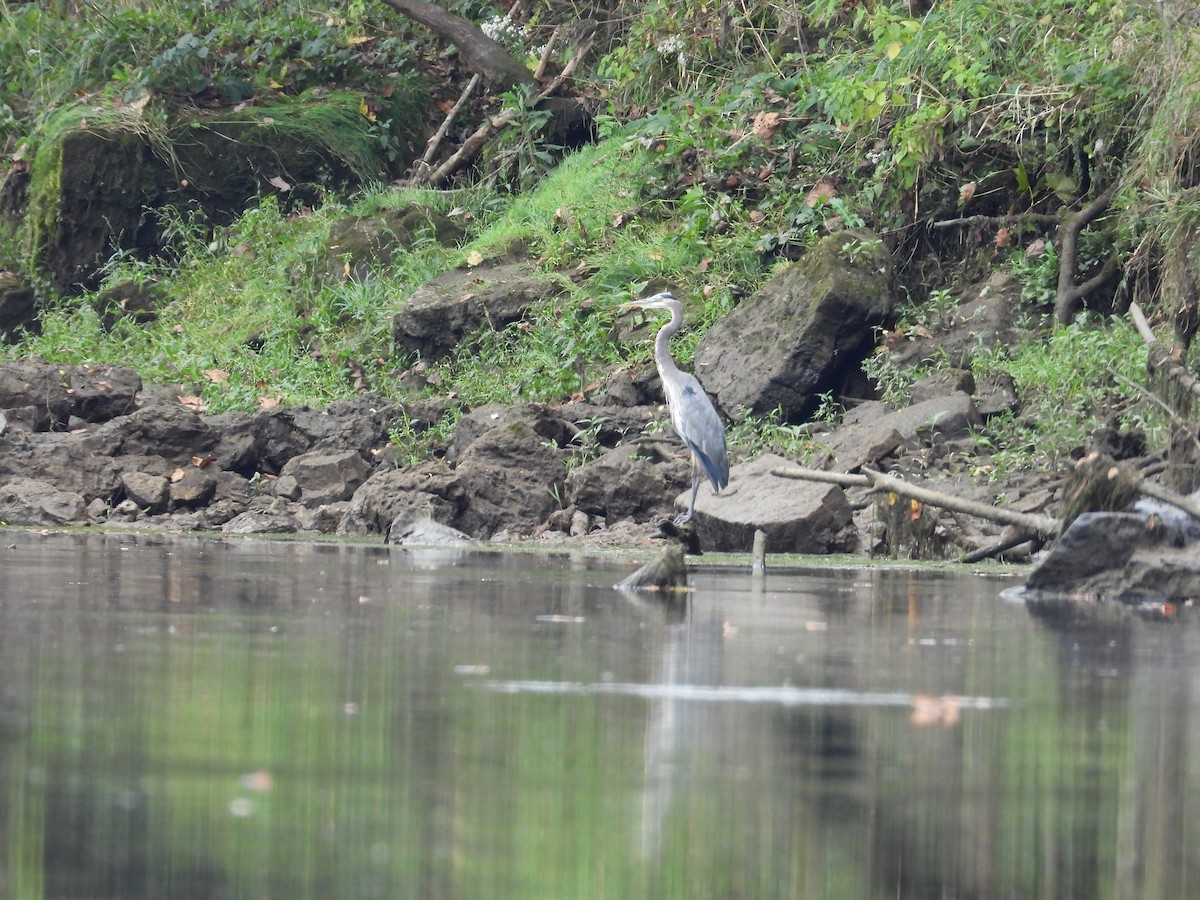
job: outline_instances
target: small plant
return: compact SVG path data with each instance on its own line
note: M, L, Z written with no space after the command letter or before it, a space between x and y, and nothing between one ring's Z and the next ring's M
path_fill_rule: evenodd
M743 458L753 458L766 453L774 453L794 459L805 459L814 447L806 426L785 423L781 408L777 408L761 417L746 415L728 430L727 438L729 443Z
M436 422L432 424L417 422L405 411L400 421L389 430L389 443L396 452L394 463L398 468L412 466L438 457L449 442L462 412L456 408L451 408Z

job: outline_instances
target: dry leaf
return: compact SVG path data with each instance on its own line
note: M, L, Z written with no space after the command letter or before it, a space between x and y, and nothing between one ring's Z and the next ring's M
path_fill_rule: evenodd
M479 251L473 250L468 253L466 260L468 266L473 268L478 266L484 262L484 257Z
M290 183L280 176L275 176L269 179L269 183L278 189L283 192L287 192L291 190L292 186Z
M180 481L184 478L186 473L182 467L178 467L173 470L170 476L170 480L172 483L176 483Z
M204 372L205 376L214 384L222 384L227 382L231 376L228 371L220 369L211 369Z
M756 115L753 121L752 129L754 136L765 143L770 143L781 123L781 116L776 112L761 112Z
M203 412L207 409L207 405L199 396L193 395L179 395L177 399L180 405L198 412Z
M805 205L809 207L815 206L819 201L833 199L837 194L835 184L832 178L827 177L819 180L807 194L804 201Z
M909 515L910 521L916 522L920 519L923 509L923 504L917 500L910 500L910 508Z
M713 260L711 256L702 259L697 266L697 271L700 273L706 273Z
M193 466L203 469L212 463L216 461L217 457L213 454L209 453L204 455L196 455L190 458Z
M1039 237L1026 248L1026 255L1030 258L1035 258L1039 257L1045 253L1045 240Z
M975 193L977 188L977 183L973 181L963 185L960 189L960 200L964 205L971 200Z
M279 406L282 402L281 396L263 396L258 399L258 403L261 410L268 410Z
M994 238L994 246L998 249L1003 249L1007 247L1011 244L1012 237L1010 229L1001 226L998 230Z

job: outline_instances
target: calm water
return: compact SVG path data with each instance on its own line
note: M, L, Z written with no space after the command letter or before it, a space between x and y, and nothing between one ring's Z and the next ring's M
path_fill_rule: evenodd
M374 547L114 535L0 533L0 895L13 898L862 898L883 897L1142 898L1200 896L1197 680L1197 627L1132 620L1070 631L1048 625L1000 594L1013 579L891 571L772 570L759 580L732 569L698 571L689 603L674 607L626 598L609 587L631 569L619 563L556 555L414 552Z

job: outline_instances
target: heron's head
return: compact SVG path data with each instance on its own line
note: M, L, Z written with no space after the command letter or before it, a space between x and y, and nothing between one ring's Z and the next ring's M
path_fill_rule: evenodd
M675 309L683 307L681 303L671 292L661 292L649 297L629 301L621 304L620 309L638 308L643 309L663 309L674 312Z

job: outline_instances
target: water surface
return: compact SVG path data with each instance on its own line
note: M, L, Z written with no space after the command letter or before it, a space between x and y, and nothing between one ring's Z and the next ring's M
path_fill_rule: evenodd
M697 570L684 603L626 597L610 588L633 564L568 555L476 553L167 536L0 532L0 838L0 895L17 898L566 898L1179 897L1200 895L1191 828L1199 822L1195 626L1127 620L1057 629L1000 595L1013 578L891 570L769 570L763 578L720 567Z

